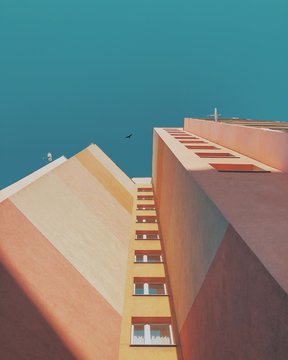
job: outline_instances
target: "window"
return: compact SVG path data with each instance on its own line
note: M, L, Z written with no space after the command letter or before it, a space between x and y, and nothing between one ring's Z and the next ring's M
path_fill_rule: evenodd
M137 263L162 263L163 261L161 253L161 251L157 250L149 250L151 251L143 250L135 250L135 254L134 261Z
M199 149L197 150L203 149L218 150L220 149L216 147L211 145L212 146L208 145L207 146L205 145L186 145L185 144L186 148L191 149Z
M187 135L183 132L178 132L174 133L170 133L170 135L174 137L177 136L183 136Z
M258 172L263 173L270 172L256 166L252 164L240 164L234 163L236 164L208 164L210 165L215 169L221 172Z
M160 238L160 236L157 230L156 231L148 230L137 230L136 233L136 240L159 240Z
M206 152L200 153L196 152L198 153L194 153L201 158L237 158L237 157L230 153L218 152L219 153L213 152Z
M155 205L153 204L138 204L136 210L155 210Z
M133 345L167 346L175 345L174 343L171 324L167 324L161 323L160 324L154 323L143 323L139 324L132 324L131 343Z
M165 281L165 277L134 277L134 282L133 295L144 295L149 296L153 295L160 296L167 295L167 291Z
M152 188L138 188L138 192L152 192Z
M162 129L168 132L172 132L177 131L175 132L179 131L182 131L182 129L176 128L164 128Z
M139 223L157 223L158 221L156 216L137 216L136 218L136 222Z
M153 295L167 295L166 284L164 283L140 283L136 282L135 284L134 282L134 295L148 295L146 296Z
M194 137L191 136L175 136L174 135L175 139L180 139L178 140L182 139L185 140L183 139L188 139L192 140L190 139Z
M152 195L138 195L137 198L137 200L154 200L154 196Z
M195 137L191 137L190 140L179 140L179 142L184 144L187 143L191 143L192 139L194 141L195 140L199 140L199 138Z

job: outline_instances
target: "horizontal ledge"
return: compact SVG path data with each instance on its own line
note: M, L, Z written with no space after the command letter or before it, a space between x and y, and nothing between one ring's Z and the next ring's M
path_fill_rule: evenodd
M162 261L156 262L138 262L134 261L134 264L163 264L164 262L163 261L161 262Z
M167 296L168 298L169 294L132 294L132 296L141 297L163 297Z
M175 347L178 345L174 344L166 345L154 344L130 344L130 347Z
M135 238L135 240L140 241L159 241L162 239L141 239Z

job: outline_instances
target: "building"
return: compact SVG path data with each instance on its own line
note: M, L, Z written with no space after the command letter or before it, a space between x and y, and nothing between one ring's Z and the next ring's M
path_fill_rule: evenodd
M208 360L239 359L284 360L288 359L288 260L288 181L288 136L285 123L277 123L277 131L268 129L276 124L264 121L260 127L252 122L237 120L228 120L216 122L198 119L185 119L183 128L155 128L153 134L153 162L152 179L129 178L95 145L91 145L70 159L61 158L0 192L0 252L1 256L0 299L0 360L93 360L97 359L146 360Z

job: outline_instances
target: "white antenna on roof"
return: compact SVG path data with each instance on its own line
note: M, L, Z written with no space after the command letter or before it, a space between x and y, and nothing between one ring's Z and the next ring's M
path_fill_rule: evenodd
M220 114L219 114L217 109L215 106L214 111L214 113L209 115L210 117L214 117L214 121L217 122L218 122L218 117L222 115Z

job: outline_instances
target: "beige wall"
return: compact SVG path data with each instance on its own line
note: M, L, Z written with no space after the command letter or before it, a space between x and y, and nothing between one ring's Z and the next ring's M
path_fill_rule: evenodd
M131 194L134 184L122 174L122 181L118 180L119 169L108 161L105 154L100 156L101 152L95 145L85 150L75 157L70 159L53 171L47 174L12 196L10 199L17 207L51 243L109 303L120 315L123 310L125 281L126 277L129 238L132 218L130 206L133 206L133 198ZM103 184L103 173L107 177L109 181ZM129 184L126 188L125 182Z
M63 155L62 157L61 157L46 165L29 175L23 178L9 186L1 190L0 191L0 202L11 196L15 193L19 191L33 182L39 178L55 168L67 160L66 159Z

